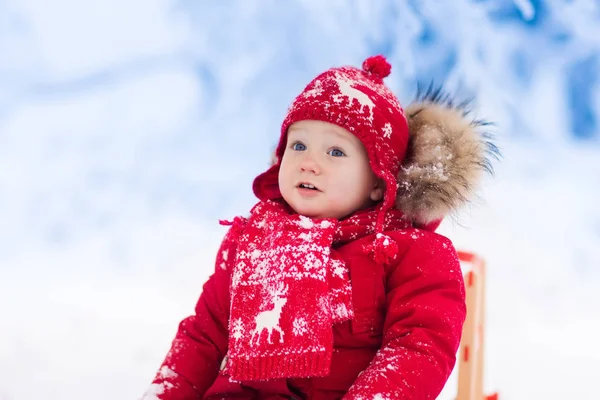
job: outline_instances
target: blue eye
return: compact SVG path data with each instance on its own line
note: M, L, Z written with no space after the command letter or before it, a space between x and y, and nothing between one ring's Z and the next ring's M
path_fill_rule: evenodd
M338 149L333 149L329 151L328 154L334 157L344 157L345 155L346 154L342 151Z
M306 146L303 143L297 142L292 145L292 149L298 151L302 151L306 150Z

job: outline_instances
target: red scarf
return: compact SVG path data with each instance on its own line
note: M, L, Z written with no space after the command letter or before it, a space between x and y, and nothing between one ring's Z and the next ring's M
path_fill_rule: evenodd
M236 233L236 254L232 272L228 359L226 371L234 380L264 380L286 377L326 376L329 372L333 347L333 324L353 318L351 283L345 262L332 247L375 233L377 210L363 211L341 221L333 219L314 219L289 212L283 204L271 201L259 202L252 210L249 219L235 218L233 228ZM402 218L402 214L392 210L386 216L385 230L410 227L410 222ZM387 242L386 235L378 235L376 240L385 246Z

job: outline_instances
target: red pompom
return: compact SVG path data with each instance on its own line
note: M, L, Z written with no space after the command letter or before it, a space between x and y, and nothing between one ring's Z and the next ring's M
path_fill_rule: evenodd
M395 260L397 256L398 252L398 246L396 242L390 237L380 233L377 233L375 240L371 244L365 245L364 250L367 254L370 254L373 259L376 263L385 265L389 264Z
M362 66L364 71L372 74L382 79L390 75L391 71L391 66L383 55L378 55L367 58L364 62Z

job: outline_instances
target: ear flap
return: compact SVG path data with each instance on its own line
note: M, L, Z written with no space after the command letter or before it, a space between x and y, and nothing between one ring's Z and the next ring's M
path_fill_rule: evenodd
M263 201L280 198L281 197L281 193L279 189L278 176L280 165L280 160L277 155L277 151L275 149L271 154L269 169L256 177L253 183L253 191L257 198Z
M398 176L399 187L396 199L396 207L418 224L425 225L440 220L472 199L484 171L492 173L491 158L499 159L499 149L492 143L490 134L485 130L490 124L484 121L468 118L467 102L455 105L450 97L438 89L430 87L424 95L418 95L415 101L405 109L409 124L410 136L406 158Z

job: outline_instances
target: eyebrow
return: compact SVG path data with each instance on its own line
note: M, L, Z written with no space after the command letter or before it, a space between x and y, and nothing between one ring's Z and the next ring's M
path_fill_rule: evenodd
M329 129L326 131L334 133L338 138L339 138L350 144L354 144L352 140L346 135L345 135L334 129Z
M327 128L325 132L330 132L334 134L337 138L341 139L347 143L352 145L353 144L354 144L352 140L347 136L343 134L335 129L331 128ZM306 132L306 129L297 127L295 127L288 130L288 139L290 135L290 134L294 132L299 132L297 133Z

